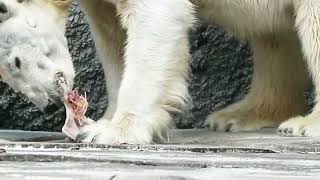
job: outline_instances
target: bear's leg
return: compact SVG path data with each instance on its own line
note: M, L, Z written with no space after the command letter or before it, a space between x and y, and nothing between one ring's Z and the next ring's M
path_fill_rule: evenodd
M188 95L186 79L188 72L189 58L190 60L188 41L188 31L193 24L194 18L192 6L188 0L179 0L175 1L161 0L154 1L146 0L123 0L117 2L117 11L121 19L121 23L126 30L127 35L127 39L124 58L124 69L122 81L120 86L116 110L111 121L100 123L90 130L88 137L92 137L96 143L131 143L135 144L140 143L150 143L156 139L163 139L166 135L166 131L171 124L170 111L175 111L185 104L185 100ZM91 141L87 137L85 141Z
M80 5L84 10L86 14L87 19L90 25L90 29L93 36L98 54L101 61L103 65L104 71L106 78L106 83L108 98L108 108L103 118L106 119L111 120L116 109L117 105L117 100L123 69L123 56L125 40L125 32L121 26L118 18L115 5L105 2L102 0L92 0L88 1L84 0L79 1Z
M296 25L299 35L301 42L303 52L310 71L315 88L315 106L312 112L305 116L300 116L292 118L285 122L281 124L279 128L279 132L283 135L290 136L299 136L320 137L320 76L320 1L316 0L302 1L296 1L295 7L296 11Z
M253 77L250 90L244 99L217 112L212 113L207 117L206 124L210 130L235 132L240 131L253 131L258 130L264 127L275 127L280 123L288 118L304 113L306 109L303 95L307 80L304 66L298 40L295 35L290 35L281 37L272 35L266 35L261 37L253 39L251 43L253 49L254 71Z
M79 4L83 9L86 14L86 17L90 26L90 30L94 39L97 52L102 63L106 79L106 83L108 98L108 108L105 113L103 117L97 123L93 123L85 126L81 128L81 132L79 136L79 140L85 142L91 142L98 132L99 134L103 129L104 125L109 122L112 118L117 106L117 99L120 86L124 63L123 57L124 53L125 39L126 38L125 31L121 26L117 14L115 5L104 1L105 0L78 0Z

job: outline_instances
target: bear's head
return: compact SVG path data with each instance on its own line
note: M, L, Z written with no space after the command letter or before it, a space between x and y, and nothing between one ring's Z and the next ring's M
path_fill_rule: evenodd
M0 72L1 80L5 82L16 91L25 94L38 108L43 109L48 105L49 101L58 102L62 102L64 91L61 82L65 83L67 87L72 88L74 78L75 74L70 54L68 48L67 41L64 35L65 29L65 22L68 10L71 0L0 0Z

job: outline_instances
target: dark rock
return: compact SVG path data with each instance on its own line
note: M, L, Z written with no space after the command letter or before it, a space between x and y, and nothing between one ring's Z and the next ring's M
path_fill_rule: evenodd
M178 117L176 123L179 128L201 127L204 120L210 111L218 110L240 99L246 92L246 90L251 79L252 70L251 51L249 48L247 43L240 42L230 34L225 32L221 27L216 26L198 25L195 30L190 33L191 54L193 58L191 66L190 87L190 93L192 100L192 102L185 113Z

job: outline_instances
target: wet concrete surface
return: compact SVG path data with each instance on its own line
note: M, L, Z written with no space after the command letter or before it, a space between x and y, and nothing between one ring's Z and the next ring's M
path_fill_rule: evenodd
M167 180L216 179L315 179L320 178L320 140L301 137L281 137L276 134L274 129L268 129L257 133L218 133L205 130L173 130L170 134L170 142L166 144L142 145L127 145L113 146L98 144L84 144L66 143L65 137L59 133L12 131L0 131L0 141L0 179L93 179L97 180L102 179L124 180L138 179L143 180L163 179Z

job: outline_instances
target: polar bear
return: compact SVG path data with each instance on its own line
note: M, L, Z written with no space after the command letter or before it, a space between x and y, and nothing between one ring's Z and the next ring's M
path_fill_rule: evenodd
M154 1L140 0L121 0L117 1L95 0L90 1L78 0L80 5L86 13L108 78L107 83L110 101L109 108L104 118L97 123L83 128L85 142L94 139L98 143L115 143L119 142L140 143L149 143L156 139L164 139L166 130L171 124L170 112L178 110L185 105L188 95L186 79L188 72L188 63L190 59L187 33L197 18L201 19L209 23L217 23L231 31L237 36L250 42L253 49L254 73L250 91L244 99L222 110L209 115L206 122L210 130L221 131L255 131L265 127L275 127L280 124L279 133L288 136L309 136L316 137L320 136L320 129L319 108L317 103L312 113L305 115L306 107L304 97L304 91L309 82L308 71L315 85L316 99L316 104L320 94L320 62L320 4L319 0L283 0L279 1L269 0L161 0Z
M8 84L17 92L21 92L27 96L30 100L42 110L48 105L49 101L53 101L60 104L63 91L57 82L61 78L70 86L72 86L75 73L73 67L64 32L66 21L67 11L69 3L68 4L60 2L37 0L30 1L22 0L0 0L0 79Z
M279 125L279 133L288 136L303 136L320 137L319 105L320 91L320 0L169 0L78 0L79 4L86 13L107 78L107 87L109 98L109 106L104 117L96 123L83 127L79 138L85 142L108 143L139 143L143 144L165 139L167 130L172 124L170 114L183 108L188 100L187 79L190 58L188 40L188 32L198 18L210 23L219 24L232 32L237 36L250 42L253 49L254 73L250 91L244 99L222 110L209 115L206 122L210 129L216 131L255 131L265 127L274 127ZM312 112L307 115L303 94L305 88L309 83L308 71L315 86L316 104ZM48 0L49 4L55 2L69 3L70 0ZM37 0L25 1L30 4L37 2Z

